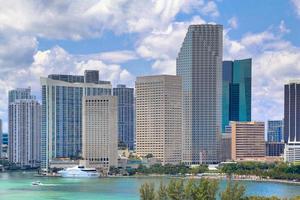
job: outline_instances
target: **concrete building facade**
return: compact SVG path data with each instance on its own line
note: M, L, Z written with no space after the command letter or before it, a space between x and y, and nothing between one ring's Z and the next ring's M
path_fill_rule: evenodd
M136 81L136 150L138 155L142 156L146 156L151 153L156 158L160 160L164 164L170 163L173 164L177 164L181 161L182 119L182 88L181 79L179 76L167 75L160 75L156 76L150 76L138 77Z
M220 149L222 109L222 66L223 44L223 29L222 25L201 24L203 25L190 25L179 52L176 62L176 74L182 77L183 108L183 132L182 137L183 147L183 162L188 165L197 164L211 164L220 162Z
M238 161L250 159L260 158L264 158L266 154L266 148L264 134L265 129L264 122L231 122L231 134L232 140L231 144L232 146L231 150L232 156L231 156L233 160Z
M111 96L101 95L103 96L84 96L82 101L83 115L83 124L82 131L83 135L82 154L83 159L87 161L88 166L91 167L99 168L108 170L111 165L117 167L118 157L118 106L117 97Z
M9 161L14 163L21 167L40 167L40 150L41 128L41 106L39 102L33 99L19 99L9 104L9 113L10 119L9 124Z

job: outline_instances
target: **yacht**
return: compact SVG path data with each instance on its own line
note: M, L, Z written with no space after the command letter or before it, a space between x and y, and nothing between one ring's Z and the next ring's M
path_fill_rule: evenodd
M75 178L86 178L99 177L100 175L96 170L95 168L86 168L83 166L74 166L76 167L68 168L57 172L62 176L60 177Z
M39 181L34 181L33 183L32 181L32 186L38 186L43 184Z

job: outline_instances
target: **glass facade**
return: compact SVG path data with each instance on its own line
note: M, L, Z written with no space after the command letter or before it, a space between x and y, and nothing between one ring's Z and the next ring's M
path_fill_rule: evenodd
M298 81L296 82L292 82L288 84L285 85L284 90L284 142L288 144L300 144L300 82Z
M252 66L252 59L247 59L231 61L223 61L223 79L222 110L222 132L225 132L225 127L228 126L230 121L251 121L251 98Z
M82 96L111 95L111 84L106 82L105 84L85 83L84 80L84 76L60 75L49 75L48 78L41 78L42 90L42 136L41 140L42 144L41 156L42 160L42 168L49 168L49 161L56 158L71 158L76 159L81 156L82 140Z
M223 27L220 25L212 25L206 24L204 25L191 25L188 30L177 58L177 63L176 74L182 77L183 103L183 119L182 124L183 130L183 152L182 158L184 163L189 164L194 164L205 163L207 164L219 162L220 158L220 137L222 122L221 123L222 97L222 65L223 43Z
M283 141L283 120L269 120L268 122L267 139L268 142L279 142Z
M118 97L118 140L126 145L129 150L133 150L134 148L134 89L132 88L127 88L126 85L117 85L117 87L113 89L113 95Z

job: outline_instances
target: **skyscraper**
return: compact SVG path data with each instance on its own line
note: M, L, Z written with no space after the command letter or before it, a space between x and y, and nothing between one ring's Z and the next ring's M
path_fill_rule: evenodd
M292 81L289 83L284 85L284 142L286 143L285 147L284 154L285 161L289 162L300 161L300 81Z
M97 75L91 75L92 72L84 73L90 75L89 77L68 75L49 75L48 78L41 77L42 93L42 137L41 142L42 148L41 152L42 160L42 168L47 169L51 161L52 160L58 158L69 158L76 159L81 157L82 143L82 96L111 95L111 86L110 82L104 82L94 83ZM93 73L100 73L97 71L93 71ZM85 80L89 80L88 84Z
M225 127L228 126L230 121L251 121L251 93L252 61L250 58L248 59L229 61L223 61L223 83L222 88L223 86L222 105L222 132L225 133Z
M142 156L146 156L151 153L156 158L160 160L164 164L168 163L175 164L181 163L181 156L182 124L181 126L182 118L182 97L181 88L182 90L181 79L179 76L165 75L160 75L156 76L150 76L138 77L136 81L136 150L138 155Z
M113 96L106 96L83 96L83 142L82 153L83 159L87 161L88 166L108 170L111 165L117 167L118 151L118 116L117 97Z
M279 142L283 141L283 120L270 120L268 121L267 138L268 142Z
M41 125L41 106L39 102L34 99L17 99L9 104L9 114L10 118L9 125L9 160L14 163L22 167L40 167L40 147Z
M128 149L133 150L134 146L134 89L132 88L127 88L126 85L117 85L117 87L113 89L113 95L118 97L118 138L119 142L123 142L126 145Z
M182 139L183 145L183 162L187 164L212 163L218 163L220 160L220 136L222 124L221 120L222 112L222 65L223 43L223 29L222 25L214 25L207 24L203 25L192 25L189 27L176 61L176 74L182 77L183 107L183 135Z

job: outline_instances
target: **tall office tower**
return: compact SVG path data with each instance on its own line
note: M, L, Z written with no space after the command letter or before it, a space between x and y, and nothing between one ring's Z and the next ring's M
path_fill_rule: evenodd
M289 83L284 85L284 142L286 143L284 155L285 161L290 162L300 161L300 81L292 81Z
M117 85L117 87L113 89L113 95L118 97L118 140L126 145L129 150L133 150L134 148L134 89L132 88L127 88L126 85Z
M213 25L207 24L205 25L191 25L189 28L177 58L176 67L177 75L182 76L183 104L183 135L182 139L183 143L183 162L187 164L212 163L218 163L220 160L220 138L222 122L221 123L222 109L222 65L223 43L223 27L220 25Z
M9 160L14 163L22 167L40 167L40 147L41 125L41 106L39 102L33 99L19 99L9 104L9 114L10 118L9 125L10 123L9 130Z
M118 116L117 97L111 96L102 96L87 96L83 97L83 140L82 155L84 160L88 161L88 166L92 167L106 169L107 171L111 165L117 167L118 151Z
M264 137L265 129L264 122L231 122L231 135L232 141L231 143L232 147L231 151L233 160L252 160L261 159L265 158L266 152L265 138Z
M182 86L181 79L179 76L165 75L160 75L156 76L150 76L138 77L136 81L136 150L138 155L142 156L146 156L151 153L156 158L160 160L164 164L168 163L175 164L181 162L182 118L182 92L181 94Z
M111 86L110 82L92 83L86 83L85 80L90 79L84 76L62 75L49 75L48 78L41 77L42 93L42 137L41 142L42 148L41 152L42 168L47 170L51 161L60 158L67 158L76 159L81 157L82 137L82 96L111 95L112 86Z
M268 122L267 137L267 141L270 142L279 142L283 141L283 120L269 120Z
M222 88L223 86L222 103L222 132L224 133L226 125L227 127L230 121L251 121L251 97L252 63L252 59L248 59L229 61L223 61L223 83Z
M3 141L2 128L2 121L0 118L0 160L2 157L2 149Z

